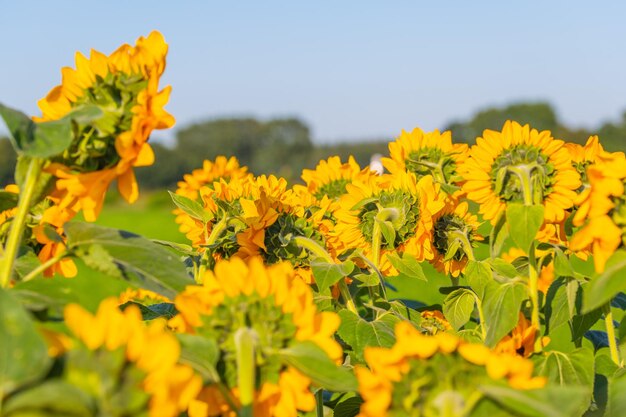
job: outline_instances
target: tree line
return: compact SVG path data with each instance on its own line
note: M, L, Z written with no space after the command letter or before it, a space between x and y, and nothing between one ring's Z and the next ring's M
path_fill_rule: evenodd
M345 161L349 155L354 155L361 167L368 164L373 153L387 153L387 145L393 138L382 138L376 141L355 141L317 146L311 139L309 126L297 118L285 118L262 121L252 118L227 118L210 120L189 125L177 131L174 146L169 148L158 142L152 142L157 161L153 166L139 169L135 172L142 187L151 189L174 188L183 175L201 166L204 159L214 159L217 155L235 156L255 174L275 174L283 176L292 181L298 181L302 169L315 167L318 161L332 155L338 155ZM583 144L591 134L597 134L606 149L612 151L626 150L626 111L618 122L606 122L594 131L570 128L559 120L553 107L546 102L533 103L521 103L480 111L468 120L453 121L441 130L452 130L453 141L470 143L486 129L500 129L506 119L513 119L523 124L528 123L540 130L551 130L554 137ZM8 138L0 138L0 186L12 183L16 157Z

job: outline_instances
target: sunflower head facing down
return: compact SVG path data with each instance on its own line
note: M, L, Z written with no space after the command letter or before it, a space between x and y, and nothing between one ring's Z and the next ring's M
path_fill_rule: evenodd
M581 184L579 175L571 164L570 154L564 146L564 141L554 139L549 131L538 131L511 121L507 121L501 131L485 130L482 137L477 138L476 143L470 150L468 159L461 168L461 172L466 182L463 186L468 198L480 204L480 213L494 225L499 215L505 210L508 203L522 203L526 205L541 205L545 207L544 217L546 222L554 223L564 219L566 210L573 206L577 190Z
M132 415L147 405L149 417L173 417L179 415L199 392L202 385L201 378L188 366L179 364L180 346L176 338L167 328L165 320L157 319L146 325L138 308L132 304L123 311L119 309L119 301L114 297L103 300L94 315L77 304L70 304L64 309L65 323L74 337L73 343L65 343L64 379L91 397L99 413L106 413L113 409L121 415Z
M481 344L466 343L450 333L440 332L432 336L423 335L408 322L401 322L395 326L396 344L390 348L365 348L365 358L369 369L357 367L356 372L359 383L359 391L364 401L361 407L359 417L380 417L462 415L469 415L472 409L472 402L479 394L477 387L484 384L501 384L516 389L530 389L544 387L545 378L533 377L533 362L520 356L497 353Z
M135 46L123 45L109 56L93 50L88 58L77 52L75 69L67 67L62 69L62 84L52 89L48 95L38 102L43 115L34 121L48 121L60 119L79 108L87 106L97 106L102 112L102 116L94 120L75 119L72 144L61 154L54 158L47 170L58 178L53 195L61 206L83 211L87 221L94 221L100 211L106 190L111 182L117 178L120 194L131 203L139 196L133 167L151 165L154 160L154 154L147 142L152 130L170 128L174 123L174 118L163 109L169 98L170 87L158 91L159 79L164 70L167 46L162 35L155 31L145 38L140 36Z
M377 222L383 223L387 230L380 233L381 253L380 266L382 271L386 273L396 272L386 257L386 253L397 251L413 255L419 260L432 259L434 255L431 240L433 217L445 207L445 193L440 193L440 186L433 182L432 176L428 175L417 180L414 174L402 171L394 174L370 177L367 182L356 181L348 186L348 193L340 201L340 207L335 213L337 220L334 233L341 241L344 249L362 249L366 256L371 257Z
M383 158L383 164L392 174L402 171L412 172L418 179L426 175L432 175L437 183L453 185L459 184L462 179L458 173L458 166L464 162L467 157L468 146L464 144L452 144L451 132L447 131L441 133L437 130L430 132L423 132L419 127L410 132L403 131L396 141L389 143L390 158Z
M257 371L254 404L255 416L296 417L297 410L310 411L315 407L315 400L309 388L311 380L295 369L281 362L279 352L298 342L313 342L333 360L338 360L342 354L341 347L335 342L333 335L339 324L339 317L334 313L317 311L310 288L295 276L293 268L287 263L265 266L260 258L253 258L246 262L235 257L231 260L218 262L213 272L207 272L202 286L190 286L176 298L175 302L179 315L170 320L170 325L182 331L205 335L217 341L220 353L220 357L217 368L230 393L220 393L213 384L206 387L191 407L198 412L195 416L225 416L232 412L224 395L230 396L230 402L238 404L238 398L235 333L242 328L249 329L255 336L256 367Z

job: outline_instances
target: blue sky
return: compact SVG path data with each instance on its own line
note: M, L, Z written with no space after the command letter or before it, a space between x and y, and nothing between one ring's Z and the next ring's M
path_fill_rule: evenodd
M171 47L163 83L174 86L169 108L180 125L213 117L247 115L259 117L298 116L310 124L315 142L328 142L358 138L394 137L402 130L418 126L428 130L444 126L449 120L469 117L480 108L524 100L547 100L555 105L561 119L572 125L592 128L606 120L617 119L626 108L626 23L626 2L557 2L535 1L516 2L494 1L308 1L207 2L193 1L56 1L0 0L0 101L30 114L39 114L35 102L60 81L60 67L73 66L75 50L87 53L91 47L110 54L120 43L133 43L137 37L160 29ZM157 132L155 136L172 138L172 133Z

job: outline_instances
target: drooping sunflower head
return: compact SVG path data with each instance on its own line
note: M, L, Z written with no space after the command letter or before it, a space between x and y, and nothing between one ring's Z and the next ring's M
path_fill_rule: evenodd
M582 226L571 239L569 248L574 251L590 249L594 256L595 267L597 272L602 272L609 257L619 248L626 244L626 159L623 153L616 153L612 154L604 153L595 164L591 165L587 168L587 177L589 181L589 187L582 191L577 202L579 206L573 218L573 225Z
M450 200L446 206L433 220L433 229L432 242L435 249L435 255L431 262L438 271L457 277L464 269L469 259L473 259L473 249L478 241L483 239L477 232L479 225L476 216L471 214L468 210L468 202L463 202L459 203L455 201Z
M34 121L49 121L59 119L80 108L97 107L103 114L98 118L76 118L73 123L73 139L69 147L61 154L53 158L53 164L46 170L59 178L54 194L64 207L73 207L75 211L83 210L87 221L94 221L100 211L105 192L111 182L117 178L119 191L126 200L133 203L139 195L132 167L152 165L155 155L147 142L152 130L170 128L174 123L174 118L163 109L170 95L170 87L158 91L159 79L165 68L167 45L159 32L152 32L147 38L141 37L137 40L136 46L124 45L108 56L93 50L89 59L77 52L76 59L76 69L66 67L62 69L62 84L52 89L49 94L38 103L43 115Z
M605 151L599 141L598 136L590 136L584 146L574 143L565 143L565 148L569 151L573 167L574 167L580 176L581 180L581 187L588 187L587 167L597 162L599 157L606 152ZM582 191L580 188L578 191Z
M304 169L301 176L305 183L307 191L313 195L316 199L321 200L325 196L332 200L337 200L346 193L346 185L361 176L375 175L368 169L362 169L351 155L346 163L342 163L338 156L333 156L325 160L321 160L314 170Z
M505 209L507 204L514 202L529 205L543 205L545 209L545 221L550 222L558 222L564 218L566 209L571 208L576 195L576 191L580 185L580 177L570 162L570 154L564 146L563 141L554 139L548 130L540 132L527 125L522 126L515 122L507 121L501 131L484 130L483 137L477 138L476 144L470 149L469 158L461 168L461 173L466 181L462 189L467 192L468 198L480 204L480 213L493 223Z
M341 347L335 342L333 335L339 324L339 317L333 313L317 311L310 288L295 276L293 268L287 263L265 266L260 258L252 258L248 262L235 258L229 261L217 262L213 272L207 272L202 287L190 286L176 298L176 305L179 315L170 320L170 325L187 332L193 332L205 335L217 341L220 354L217 370L234 398L238 397L237 381L235 333L242 328L249 329L255 336L256 367L257 371L255 407L261 416L272 416L271 411L283 407L291 408L291 412L285 415L295 415L296 409L308 411L314 407L313 395L309 390L310 380L280 360L280 350L305 341L315 343L333 360L339 359L342 353ZM277 395L264 396L268 391Z
M544 387L545 379L532 376L533 364L530 360L515 355L499 354L480 344L472 344L461 341L458 337L444 332L431 336L423 335L410 324L402 321L396 327L396 344L390 348L366 348L365 353L366 362L370 369L357 368L357 375L359 382L359 391L364 401L361 407L359 417L375 417L425 415L445 415L444 410L450 415L464 415L470 405L478 385L495 381L500 381L515 389L528 389ZM415 414L415 410L420 410L423 414Z
M337 220L335 233L342 242L344 249L361 248L366 254L371 254L374 237L378 234L377 240L383 249L383 253L396 250L409 253L421 260L432 258L433 254L430 242L430 235L432 231L432 217L445 207L444 198L439 191L439 186L434 184L431 176L424 176L418 182L413 174L405 172L370 178L368 182L356 181L348 187L348 193L340 201L340 207L335 213ZM383 260L383 269L391 270L391 266Z
M227 183L231 179L241 179L250 175L246 166L240 166L239 162L235 156L228 158L224 156L218 156L214 161L204 160L202 168L193 170L191 174L185 174L182 181L178 181L178 186L176 193L194 200L198 198L200 189L205 186L211 188L213 183L224 179Z
M129 306L123 312L118 308L119 302L115 297L103 300L94 316L75 303L68 305L65 310L65 322L77 341L66 350L63 378L92 398L100 412L115 406L121 414L133 414L136 410L147 406L149 416L176 416L184 410L201 389L202 381L189 366L178 364L180 346L174 335L168 331L163 320L155 320L145 326L140 311L136 306Z
M462 179L458 173L457 168L467 157L468 146L464 144L453 144L449 130L441 133L437 130L430 132L424 132L416 127L412 132L403 131L396 141L389 143L390 158L383 158L383 164L392 174L406 170L415 174L418 179L426 175L432 175L436 181L442 184L458 184Z

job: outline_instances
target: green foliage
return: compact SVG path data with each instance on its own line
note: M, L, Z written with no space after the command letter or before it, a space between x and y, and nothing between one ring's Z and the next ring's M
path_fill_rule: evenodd
M518 321L521 303L527 298L526 287L520 283L516 282L511 282L503 284L492 282L487 288L483 305L485 316L486 337L485 344L491 347L495 346L499 340L515 327Z
M620 292L626 291L626 251L617 251L609 259L606 263L604 272L592 278L585 292L584 303L584 310L588 312L601 306L607 303L616 295Z
M543 222L544 214L544 207L540 205L527 206L520 203L508 203L506 211L506 216L511 238L519 248L528 253L532 243Z
M68 249L81 259L92 268L115 277L129 279L140 284L145 288L170 297L183 290L185 286L193 282L187 274L184 266L174 254L166 249L146 239L131 233L85 223L73 222L65 225Z
M26 384L36 380L47 372L50 366L50 358L48 357L46 344L37 330L34 322L11 291L0 289L0 339L2 343L0 351L0 404L5 397Z
M333 363L327 355L317 344L308 341L296 343L289 347L280 351L280 356L285 363L295 368L310 378L317 385L325 389L336 392L342 392L355 391L357 388L357 382L354 374L346 368L339 367Z
M512 412L514 416L535 417L573 417L584 406L585 396L580 394L584 393L584 388L576 387L551 387L538 390L516 390L512 388L504 386L491 385L478 388L487 396L491 399Z
M355 359L359 362L364 362L363 352L366 347L391 347L395 341L394 331L395 325L401 320L395 314L385 313L373 321L367 321L351 311L343 309L339 313L341 320L341 324L337 332L340 338L346 343L351 346Z
M468 322L474 309L475 299L475 295L472 290L464 288L460 288L451 292L446 298L443 305L443 311L444 315L454 329L458 330Z

